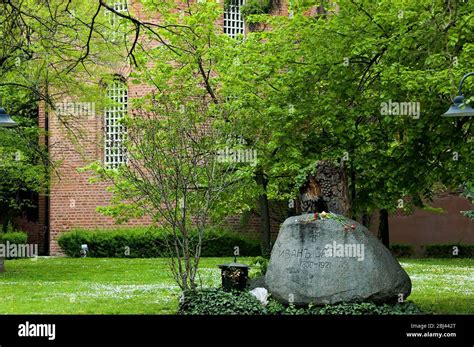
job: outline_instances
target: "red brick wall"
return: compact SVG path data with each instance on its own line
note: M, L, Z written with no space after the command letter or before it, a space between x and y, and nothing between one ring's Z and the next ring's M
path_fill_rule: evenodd
M414 246L416 254L423 255L423 246L433 244L453 244L457 243L474 244L474 221L462 215L459 211L472 210L474 207L467 199L462 197L457 194L450 194L444 193L434 198L430 205L436 208L441 208L446 212L442 213L435 213L420 209L415 209L414 213L408 215L401 213L395 213L389 217L389 232L390 244L406 244ZM372 216L370 229L376 235L379 223L378 213Z
M81 117L74 121L75 133L78 137L79 148L70 138L56 115L51 114L49 119L50 137L50 155L52 160L59 163L51 180L50 197L50 251L52 255L60 253L57 243L58 235L75 227L84 228L104 228L115 226L113 218L103 216L96 211L97 206L106 206L110 200L111 194L106 191L107 183L89 183L90 174L86 172L78 172L79 169L98 159L103 160L103 115L99 113L94 116ZM144 85L129 84L129 98L141 96L149 92L150 88ZM130 226L147 224L150 220L146 219L134 220L124 225Z
M114 226L114 220L96 212L96 207L107 205L111 196L105 189L107 184L101 183L89 184L89 173L78 172L78 169L98 159L103 160L103 114L81 118L74 121L76 129L75 133L80 134L77 140L80 145L80 150L67 135L63 126L54 114L49 114L50 145L50 158L58 164L51 180L50 197L50 254L55 255L61 252L56 240L61 234L76 227L83 228L108 228ZM260 227L260 219L254 215L243 226L240 222L240 217L233 217L228 219L227 224L231 227L244 233L257 234ZM151 91L150 86L129 84L129 99L139 97ZM129 222L128 226L149 224L150 220L146 218ZM272 219L272 226L275 237L279 227L279 222ZM282 6L276 13L287 13L286 1L282 1ZM44 107L40 115L40 124L44 124ZM39 238L39 232L33 232L31 238ZM138 8L134 6L135 13L140 13ZM42 207L44 211L44 201Z
M441 208L447 212L439 214L418 209L411 215L404 215L400 214L391 216L389 219L390 234L392 243L398 243L409 244L419 246L431 244L466 243L474 244L474 221L462 215L459 211L472 210L474 206L466 199L456 194L443 194L436 198L431 205L434 207Z
M248 216L246 214L242 215L232 216L227 218L225 224L228 228L236 232L258 238L260 237L261 223L260 215L256 212L247 212ZM269 202L270 218L271 238L274 242L278 234L280 228L280 224L283 223L287 216L286 211L282 211L276 204Z

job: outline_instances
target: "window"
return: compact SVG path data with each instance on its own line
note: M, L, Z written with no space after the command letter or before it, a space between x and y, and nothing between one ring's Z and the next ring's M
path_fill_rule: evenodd
M244 26L244 21L241 14L241 8L244 4L244 0L231 0L224 10L224 33L228 34L231 37L235 38L239 34L244 34L245 24Z
M121 12L127 12L128 10L128 1L126 0L122 0L120 1L116 1L116 2L112 4L112 6L116 11Z
M123 19L111 11L107 11L108 20L113 31L112 34L112 41L116 41L120 33L124 31L123 27L127 24ZM128 13L128 0L122 0L114 2L110 6L116 11L122 13Z
M127 134L127 130L121 123L121 119L126 115L128 107L128 89L125 83L120 80L116 80L109 85L107 89L107 95L114 103L113 105L106 108L104 114L104 120L105 124L104 128L105 132L104 137L104 164L109 168L115 168L127 162L127 157L126 148L124 142Z

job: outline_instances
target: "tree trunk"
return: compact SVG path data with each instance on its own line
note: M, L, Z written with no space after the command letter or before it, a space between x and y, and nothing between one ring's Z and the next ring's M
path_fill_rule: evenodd
M390 245L389 238L389 226L388 211L385 209L381 209L380 212L380 218L378 232L378 237L381 242L389 249Z
M270 219L270 215L268 199L266 192L268 181L263 173L258 173L256 177L256 181L262 188L262 193L259 197L259 203L261 219L261 240L262 254L265 256L269 256L271 249L271 236Z
M356 213L355 209L356 209L355 203L356 199L356 174L352 164L351 166L350 177L351 177L350 182L350 198L352 203L351 210L351 217L354 221L356 218Z
M300 190L300 207L301 213L310 213L326 211L348 216L350 212L350 202L348 194L348 184L346 175L344 162L339 166L327 161L321 161L317 163L316 174L309 176L307 182Z
M0 274L2 271L3 273L5 269L4 264L4 258L0 258Z
M367 213L363 213L362 218L362 223L365 227L369 228L370 226L370 217Z

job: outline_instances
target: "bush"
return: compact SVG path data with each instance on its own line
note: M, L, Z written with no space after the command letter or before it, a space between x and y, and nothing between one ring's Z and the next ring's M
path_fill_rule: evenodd
M59 245L68 256L73 257L80 257L81 244L88 244L88 257L127 257L136 258L155 257L163 251L157 241L163 238L159 230L155 230L144 228L134 228L132 229L122 229L106 231L104 230L77 230L63 234L58 240Z
M27 234L23 232L9 232L5 233L0 233L0 244L6 244L7 240L10 244L26 244L27 242Z
M297 307L293 305L286 306L271 298L267 306L263 306L254 296L246 292L225 292L221 289L203 289L185 293L179 305L178 314L191 315L298 315L397 315L420 314L423 312L412 302L399 303L392 305L387 304L379 305L371 303L345 303L334 305L318 306L310 305L306 307Z
M395 257L410 257L414 255L414 247L410 245L402 244L393 244L391 245L390 246L390 250Z
M435 244L433 245L428 245L424 246L424 253L426 257L435 258L474 258L474 245L470 244L471 245L465 244ZM454 251L456 249L453 247L457 247L458 252L456 255Z
M259 241L250 237L227 231L217 228L210 228L205 233L203 242L202 253L202 257L227 257L233 254L235 246L239 247L239 254L242 256L261 256L261 247Z
M344 303L333 305L318 306L310 305L303 307L297 307L293 305L285 306L273 299L270 299L267 309L268 314L277 315L397 315L420 314L424 313L413 303L408 301L404 303L378 305L373 303Z
M272 1L270 0L247 0L245 4L241 7L241 13L243 18L246 19L251 15L263 14L267 14L270 13L272 6Z
M249 265L251 269L250 276L252 278L263 276L266 274L269 262L269 259L266 258L262 256L257 256L259 257L254 258L252 262Z
M7 244L7 242L10 244L15 244L19 245L22 244L26 244L28 236L27 233L21 232L17 231L19 232L12 232L0 233L0 244ZM7 258L10 259L14 259L12 258Z
M166 245L166 239L167 235L162 229L156 228L134 228L110 230L76 230L61 235L58 242L63 251L70 257L80 257L81 245L88 244L88 257L115 257L144 258L163 257L169 255L169 251ZM207 230L204 234L201 256L206 257L219 257L232 255L235 245L239 247L240 254L243 256L257 256L261 254L260 246L258 241L237 234L214 228Z
M179 305L178 314L185 315L258 315L266 313L265 307L251 294L247 292L225 292L220 289L199 289L201 290L190 291L184 293Z
M403 303L399 303L391 305L387 304L378 305L371 303L364 303L342 304L331 306L327 306L320 308L318 314L331 315L394 315L417 314L422 314L421 310L412 302L407 302Z

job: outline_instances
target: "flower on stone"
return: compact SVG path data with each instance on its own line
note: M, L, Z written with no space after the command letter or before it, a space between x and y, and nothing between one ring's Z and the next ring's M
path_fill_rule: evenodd
M348 225L344 225L344 231L349 231L349 226Z
M319 217L319 216L317 212L313 214L315 215L313 216L316 221Z
M323 218L327 217L325 218L329 218L329 214L324 211L322 212L321 213L321 217Z
M356 228L355 224L352 224L351 227L353 230Z

